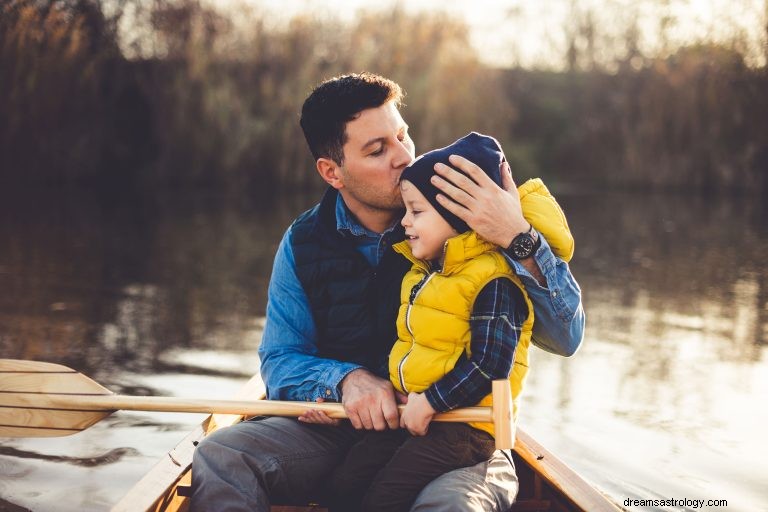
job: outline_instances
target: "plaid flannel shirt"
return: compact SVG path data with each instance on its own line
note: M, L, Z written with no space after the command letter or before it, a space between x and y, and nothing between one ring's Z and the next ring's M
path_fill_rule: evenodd
M470 318L471 337L470 346L471 357L463 355L456 363L453 369L426 390L425 395L431 406L438 412L444 412L455 408L475 405L491 391L491 380L508 378L514 362L514 356L521 332L522 326L528 316L528 309L520 289L507 279L499 278L487 284L477 296Z

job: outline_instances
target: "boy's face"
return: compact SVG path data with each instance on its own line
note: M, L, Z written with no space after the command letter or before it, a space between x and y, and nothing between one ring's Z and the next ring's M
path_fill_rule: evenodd
M422 260L440 260L443 256L443 251L445 243L448 239L458 234L411 182L405 180L400 183L400 190L406 209L406 213L401 222L405 230L406 238L415 257Z
M362 111L358 117L347 123L346 128L347 141L344 146L344 165L340 167L342 188L345 200L354 212L357 205L370 210L382 210L390 212L402 208L402 200L398 187L399 177L404 169L415 157L414 145L408 134L408 127L393 102L387 102L383 106Z

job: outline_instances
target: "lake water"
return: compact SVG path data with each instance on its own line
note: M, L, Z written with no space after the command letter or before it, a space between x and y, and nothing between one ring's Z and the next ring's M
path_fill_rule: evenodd
M559 193L577 242L572 268L582 288L588 317L585 341L577 355L566 359L535 351L521 412L522 427L616 500L662 498L727 500L729 511L768 511L768 446L763 429L768 422L768 271L768 208L758 200L690 198L676 195ZM227 398L259 367L256 351L261 334L271 262L282 232L296 214L311 205L316 195L274 199L268 203L242 204L219 198L182 195L160 202L92 198L83 193L52 197L4 197L0 209L0 357L58 362L73 367L118 393ZM72 438L0 439L0 510L11 510L11 503L30 510L83 511L108 509L204 416L119 412Z

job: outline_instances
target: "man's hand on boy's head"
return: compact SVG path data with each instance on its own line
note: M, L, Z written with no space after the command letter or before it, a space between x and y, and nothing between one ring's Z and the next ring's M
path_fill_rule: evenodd
M377 430L396 429L399 424L399 412L397 408L394 389L389 380L381 378L362 368L358 368L349 373L341 382L342 403L346 413L355 429Z
M415 393L411 392L408 396L407 404L400 418L400 424L401 428L406 428L413 436L422 436L427 434L429 424L436 413L423 393Z
M443 193L436 196L439 203L449 211L463 220L484 239L501 247L508 247L515 235L529 230L529 224L523 216L519 196L507 161L501 163L502 188L497 185L480 167L459 155L450 155L449 162L466 174L466 176L446 165L439 163L433 167L438 175L431 178L432 183Z

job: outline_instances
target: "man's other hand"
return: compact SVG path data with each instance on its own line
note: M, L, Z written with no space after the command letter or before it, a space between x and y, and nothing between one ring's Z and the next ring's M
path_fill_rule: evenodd
M341 382L342 403L348 417L354 428L361 429L382 431L388 428L395 429L399 427L399 414L396 404L394 388L389 381L378 377L367 370L361 368L352 371Z

